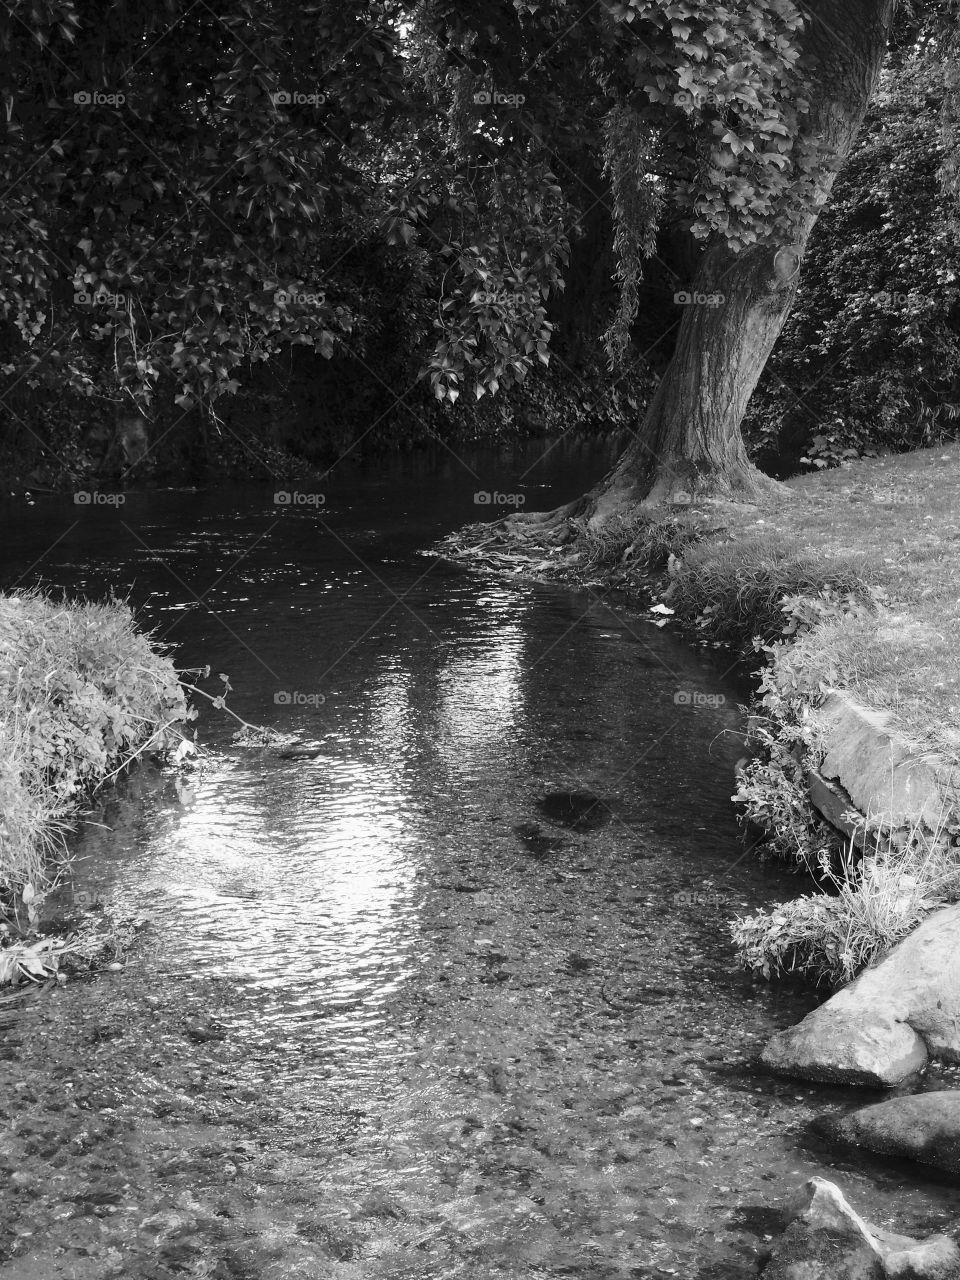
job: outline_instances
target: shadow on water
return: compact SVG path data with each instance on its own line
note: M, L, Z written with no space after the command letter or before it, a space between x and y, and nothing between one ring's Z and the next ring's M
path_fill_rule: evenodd
M148 765L134 773L90 817L78 849L76 886L151 922L144 946L122 973L39 1000L8 1034L2 1072L22 1072L23 1162L47 1141L65 1176L107 1197L60 1221L56 1187L18 1204L0 1277L92 1275L112 1248L123 1274L301 1277L750 1276L783 1196L829 1165L802 1137L813 1114L848 1097L756 1074L752 1062L765 1037L813 1005L811 995L757 985L733 966L727 922L797 888L743 853L730 803L744 695L717 660L697 653L600 594L484 579L416 553L446 530L492 511L474 492L516 493L533 453L504 462L489 455L332 482L320 501L277 504L265 488L129 495L121 508L76 510L51 500L11 528L9 571L93 595L121 585L182 663L229 673L236 711L313 744L299 759L232 744L229 722L204 711L200 734L216 752L193 795ZM954 1191L841 1161L845 1188L862 1212L901 1222L944 1219L957 1208ZM569 499L609 460L559 456L527 478L532 505ZM75 1104L97 1141L56 1145ZM49 1095L74 1099L50 1118Z

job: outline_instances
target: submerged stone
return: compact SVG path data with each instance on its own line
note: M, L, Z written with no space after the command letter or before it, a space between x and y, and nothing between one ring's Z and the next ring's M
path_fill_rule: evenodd
M558 837L545 835L536 823L521 823L513 828L514 832L520 839L526 851L535 857L545 857L558 852L564 847L564 841Z
M603 825L609 820L610 812L602 799L591 792L565 791L547 793L537 801L537 808L551 821L575 830L584 831L596 829Z
M820 1117L815 1128L831 1140L880 1154L910 1159L933 1166L955 1175L960 1175L960 1090L940 1090L920 1094L899 1096L840 1116Z

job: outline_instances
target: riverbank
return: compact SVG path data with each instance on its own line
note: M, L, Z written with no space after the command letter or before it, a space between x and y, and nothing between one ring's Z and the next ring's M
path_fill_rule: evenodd
M750 760L740 772L735 796L746 817L766 831L766 850L798 867L832 878L839 894L818 891L736 922L735 935L743 963L767 975L798 969L833 984L847 980L911 929L931 910L960 896L956 864L960 754L960 599L960 446L869 460L787 482L783 500L760 507L724 503L688 504L595 533L575 523L547 541L536 524L478 525L442 543L441 553L464 564L566 581L644 601L658 625L674 624L699 644L726 648L734 661L753 663L760 677L747 742Z
M80 800L148 750L160 752L182 740L179 729L190 716L173 663L137 625L130 607L118 600L98 604L51 598L35 591L0 595L0 914L34 922L44 896L62 872L67 859L66 837Z

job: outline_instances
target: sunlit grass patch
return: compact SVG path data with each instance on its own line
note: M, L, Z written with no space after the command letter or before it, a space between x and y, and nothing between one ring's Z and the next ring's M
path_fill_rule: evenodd
M812 688L831 683L878 710L892 711L906 733L953 759L960 759L960 444L856 463L788 482L795 499L758 512L747 509L725 513L723 540L707 539L689 554L670 602L681 618L711 608L717 617L703 632L710 639L745 635L753 626L755 634L776 637L778 607L774 597L782 583L784 596L817 597L824 582L843 607L822 610L811 626L795 628L790 637L794 653L781 661ZM795 583L787 579L790 557L795 561ZM877 607L856 607L871 598Z
M860 701L878 711L891 712L904 735L942 756L946 763L960 765L960 635L933 612L882 607L872 617L854 614L826 619L813 631L799 634L793 644L777 657L782 678L813 697L823 685L854 692Z

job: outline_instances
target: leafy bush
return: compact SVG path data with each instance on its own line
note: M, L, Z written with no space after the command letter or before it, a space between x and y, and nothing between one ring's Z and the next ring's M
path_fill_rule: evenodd
M815 873L830 862L842 844L839 835L817 813L810 801L807 779L808 771L820 765L823 755L808 718L809 695L783 674L784 660L791 650L788 638L760 647L769 660L761 671L747 741L755 755L739 773L734 800L742 806L743 819L759 826L765 833L764 852ZM816 616L813 601L801 597L781 602L782 631L795 640L799 607Z
M27 902L49 882L51 855L64 855L63 834L69 815L81 795L126 765L149 747L160 752L183 740L176 727L191 717L174 667L136 627L130 608L119 601L96 604L50 600L37 592L0 596L0 891L30 890L23 899Z
M822 212L810 240L794 308L757 388L744 426L745 436L760 464L781 474L836 465L849 458L925 447L956 434L960 426L960 276L957 271L960 235L937 176L945 160L940 118L944 89L942 64L911 53L900 66L887 69L857 145L835 183L830 204Z

